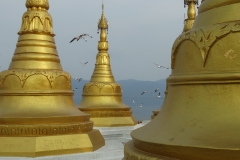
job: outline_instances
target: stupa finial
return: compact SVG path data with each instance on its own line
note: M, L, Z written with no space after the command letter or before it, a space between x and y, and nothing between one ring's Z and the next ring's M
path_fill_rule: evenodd
M100 19L99 18L98 27L98 34L100 29L102 33L102 30L107 30L108 32L108 22L104 15L104 3L102 0L102 15Z
M102 12L104 12L104 0L102 0Z
M104 4L102 0L102 15L100 20L99 21L98 26L98 30L100 30L100 39L98 47L99 52L106 52L108 51L108 47L106 47L106 45L101 45L103 41L104 43L105 44L109 43L107 42L108 26L108 22L104 15ZM98 32L99 34L99 31Z
M185 9L186 5L188 5L192 3L196 5L198 5L198 0L184 0L184 7Z
M187 4L188 6L187 19L184 20L184 27L183 32L187 32L187 31L191 30L196 17L196 10L195 5L198 5L198 0L184 0L184 6L185 8Z

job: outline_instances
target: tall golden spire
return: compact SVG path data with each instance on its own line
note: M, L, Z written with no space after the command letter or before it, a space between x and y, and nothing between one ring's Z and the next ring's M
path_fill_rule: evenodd
M184 27L183 32L187 32L187 31L191 30L195 20L196 16L196 9L195 5L198 5L198 0L184 0L184 8L187 4L188 6L188 14L187 12L188 18L184 20Z
M100 30L100 40L98 43L98 48L99 52L97 55L96 59L95 68L94 72L90 81L93 82L115 82L110 66L110 56L108 53L108 48L109 50L107 38L108 26L108 22L104 15L104 4L102 4L102 13L101 18L98 23L98 30Z
M71 77L69 73L63 71L60 62L56 48L52 26L52 20L51 16L48 12L49 6L48 0L27 0L26 3L27 10L22 17L22 25L19 33L19 38L15 52L8 70L2 71L0 75L0 156L20 156L31 157L69 153L76 153L96 150L104 145L104 139L98 130L93 130L93 124L90 120L90 115L80 112L73 103L73 93L71 89Z
M80 110L86 113L91 114L91 119L94 123L94 126L131 126L136 124L136 119L132 116L132 112L129 107L125 105L122 101L122 97L121 86L115 82L114 77L111 70L110 63L110 56L108 53L108 48L109 50L107 38L108 22L104 15L104 3L102 6L102 15L100 21L99 19L98 28L100 31L100 40L98 43L98 49L99 51L96 57L95 69L91 78L90 82L85 85L83 89L82 100L79 106Z

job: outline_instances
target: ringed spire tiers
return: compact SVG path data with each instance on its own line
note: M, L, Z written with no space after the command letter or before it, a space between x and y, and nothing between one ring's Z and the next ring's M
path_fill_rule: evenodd
M98 28L100 31L100 40L98 43L98 49L99 51L96 58L95 68L91 78L90 82L86 84L83 88L82 100L78 106L80 110L86 113L91 114L91 119L94 123L94 126L110 127L117 126L132 126L136 124L136 120L132 115L131 109L123 103L122 98L122 90L120 84L116 83L110 67L110 56L108 53L108 48L109 50L107 38L108 22L104 15L104 5L102 5L102 15L100 21L99 19Z
M240 35L240 16L238 12L240 5L240 0L203 0L192 29L187 32L183 32L176 40L173 45L171 55L172 71L171 75L167 78L168 94L165 98L164 103L159 113L151 122L140 128L135 130L131 134L133 140L126 144L124 149L125 155L124 160L147 160L151 159L172 160L236 160L240 159L240 136L239 138L240 106L239 92L240 86L240 54L240 47L239 43Z
M90 119L90 115L84 113L78 110L73 101L73 93L71 87L71 77L69 73L63 71L60 62L56 48L53 31L52 16L48 13L49 5L48 0L26 0L27 11L23 15L21 28L18 33L19 37L13 58L8 70L2 71L0 75L0 156L16 156L33 157L51 155L55 155L84 152L93 151L104 145L104 139L99 131L93 129L93 123Z

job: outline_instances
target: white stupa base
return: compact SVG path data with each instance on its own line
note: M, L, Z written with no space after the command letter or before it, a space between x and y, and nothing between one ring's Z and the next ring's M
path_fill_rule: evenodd
M130 135L131 131L143 126L149 122L150 121L143 121L143 123L132 126L126 127L128 126L122 127L94 127L94 129L98 129L102 134L105 140L105 146L94 152L81 153L77 154L63 155L56 156L38 157L34 158L16 157L0 157L0 160L121 160L124 156L124 144L131 140L132 140Z

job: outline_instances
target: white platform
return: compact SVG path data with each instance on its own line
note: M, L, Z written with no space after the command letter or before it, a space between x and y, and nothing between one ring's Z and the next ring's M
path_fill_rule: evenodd
M136 129L143 126L149 122L150 121L142 121L144 122L135 126L125 127L93 127L96 129L100 130L105 140L106 145L100 149L94 152L81 153L77 154L64 155L58 156L38 157L36 158L14 157L8 158L10 157L0 157L0 160L121 160L124 156L123 150L124 148L124 144L128 142L131 138L130 134L132 130Z

